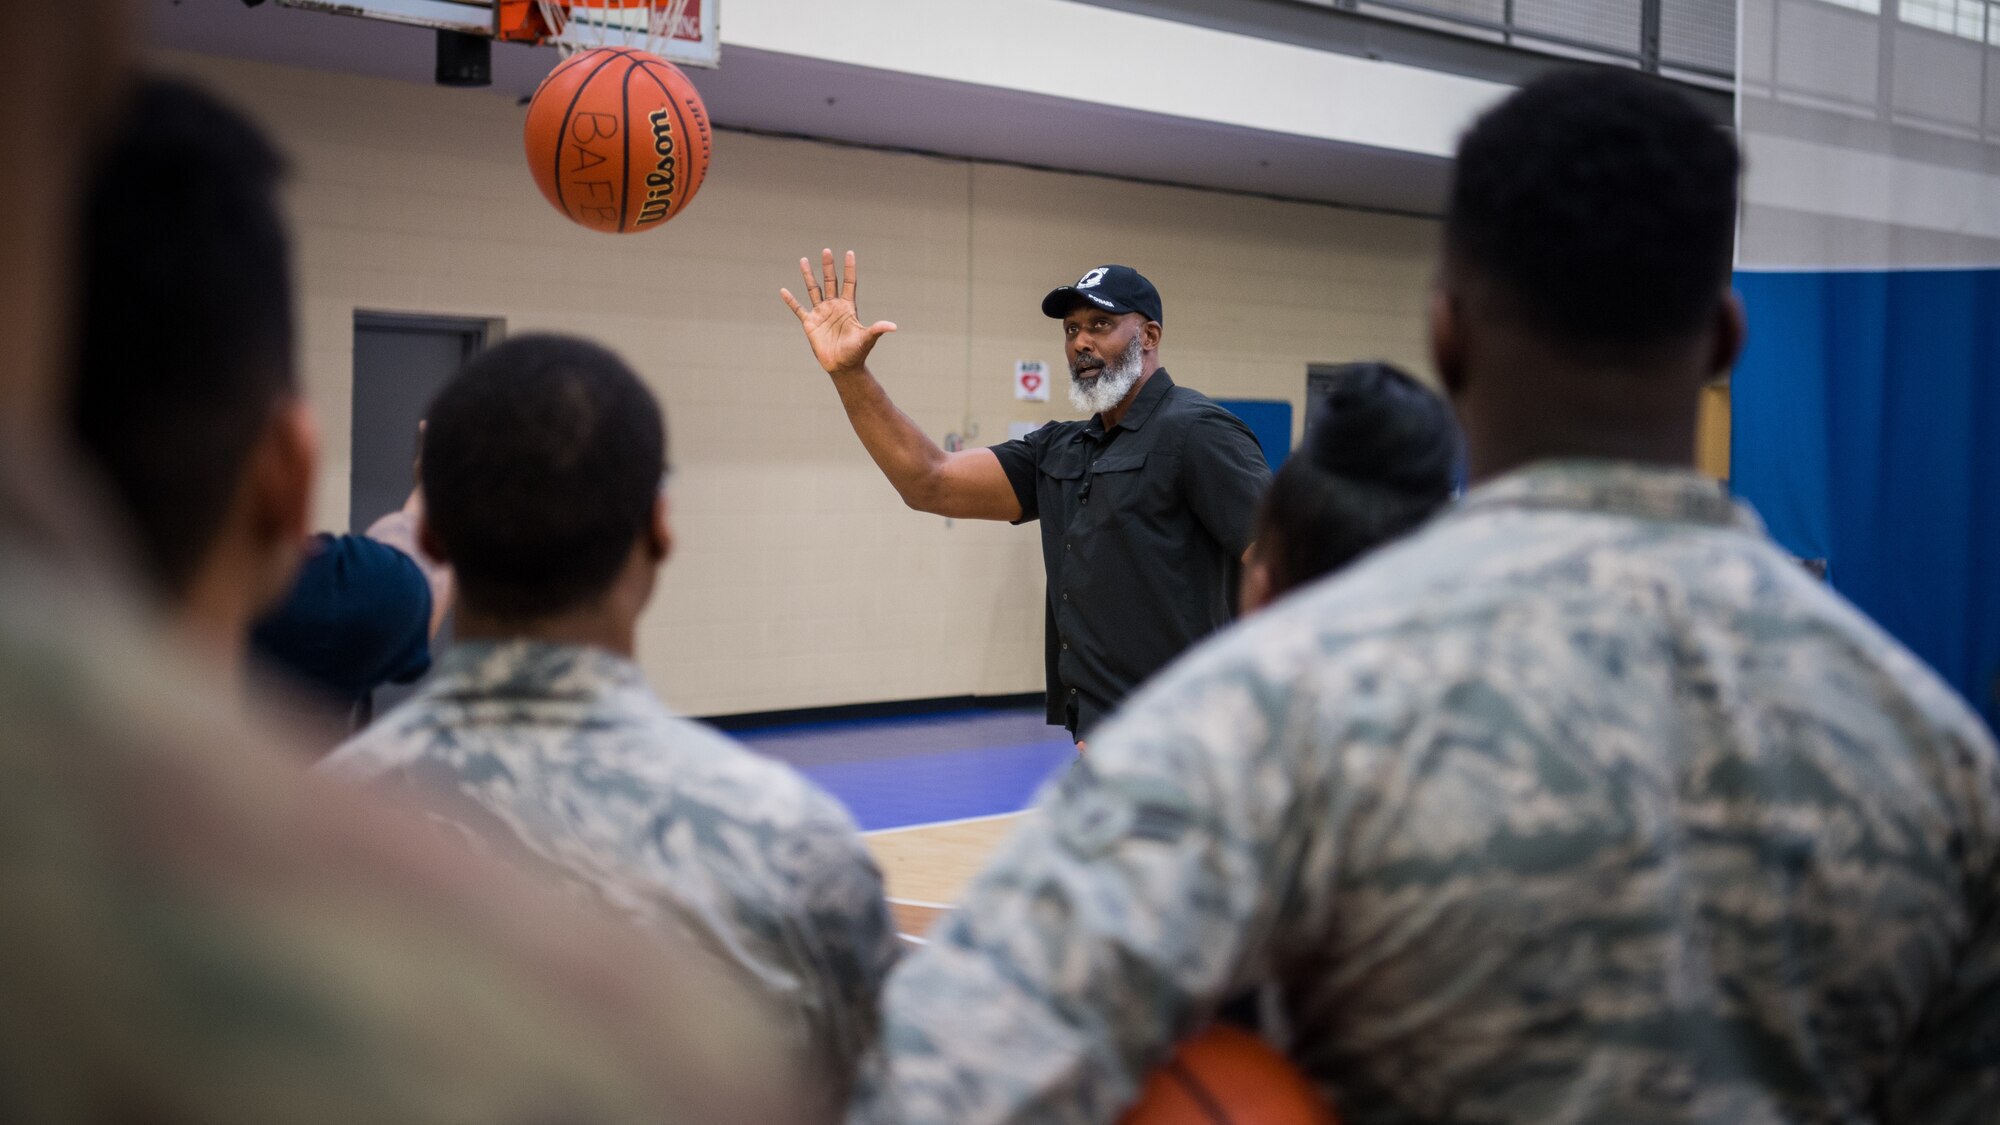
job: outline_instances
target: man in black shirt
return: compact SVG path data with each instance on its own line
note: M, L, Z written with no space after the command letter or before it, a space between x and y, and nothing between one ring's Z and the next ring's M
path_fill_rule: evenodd
M1205 396L1175 384L1158 362L1164 312L1156 288L1129 266L1101 266L1044 298L1043 312L1063 322L1074 405L1093 414L1089 420L1051 423L1024 438L985 449L946 453L893 404L865 366L868 354L893 323L862 324L856 312L857 275L852 251L839 279L831 250L825 250L817 279L808 260L800 260L809 306L783 291L865 447L909 507L949 517L1041 522L1047 576L1046 665L1049 722L1064 725L1079 742L1140 682L1228 620L1256 505L1269 479L1268 465L1248 426Z

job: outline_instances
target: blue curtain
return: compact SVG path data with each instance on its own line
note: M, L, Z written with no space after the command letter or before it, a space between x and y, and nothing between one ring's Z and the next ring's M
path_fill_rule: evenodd
M1826 560L1831 584L1941 672L1994 727L2000 727L2000 269L1828 272L1741 272L1735 279L1749 315L1750 339L1732 379L1732 488L1761 512L1778 541L1799 556Z

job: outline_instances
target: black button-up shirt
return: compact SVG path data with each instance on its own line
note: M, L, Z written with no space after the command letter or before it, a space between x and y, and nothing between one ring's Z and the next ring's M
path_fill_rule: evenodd
M1021 439L992 447L1018 496L1024 521L1040 519L1047 577L1046 662L1049 720L1082 737L1140 683L1197 641L1230 621L1242 556L1250 542L1254 512L1271 475L1251 430L1237 417L1197 391L1175 385L1163 368L1148 379L1125 417L1107 433L1100 419L1050 423Z

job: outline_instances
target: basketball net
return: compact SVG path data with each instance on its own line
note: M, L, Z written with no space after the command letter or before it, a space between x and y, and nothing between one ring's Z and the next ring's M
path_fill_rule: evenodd
M691 31L687 38L699 38L699 29L684 29L682 25L690 0L591 0L575 3L558 0L535 0L547 33L543 41L555 43L566 57L583 51L612 46L631 47L662 55L670 43L685 30Z

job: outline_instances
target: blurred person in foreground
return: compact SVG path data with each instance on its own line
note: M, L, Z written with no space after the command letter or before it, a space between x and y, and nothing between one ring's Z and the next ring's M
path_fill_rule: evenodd
M1328 394L1315 405L1303 442L1278 471L1259 505L1241 593L1241 612L1251 613L1346 566L1372 550L1417 528L1450 501L1457 485L1462 443L1446 402L1400 369L1385 363L1359 363L1342 369Z
M1990 734L1938 676L1769 541L1756 518L1692 470L1698 391L1738 353L1745 325L1729 286L1739 160L1730 136L1659 79L1604 69L1535 80L1480 118L1460 144L1429 330L1436 364L1467 435L1471 493L1432 524L1201 647L1132 699L889 983L883 1071L869 1077L856 1118L911 1123L1114 1122L1149 1070L1239 988L1270 984L1290 1028L1283 1046L1352 1123L1879 1122L1990 1125L2000 1104L2000 766Z
M875 1042L879 991L898 950L878 871L844 808L802 776L670 711L651 690L636 660L637 627L673 545L665 489L668 434L654 396L616 355L585 340L532 334L510 340L474 359L442 389L429 408L423 463L423 549L453 566L461 590L456 644L421 690L326 759L323 769L408 794L448 821L534 867L554 871L650 928L691 934L731 964L798 1027L798 1054L824 1082L827 1114L838 1115L859 1056Z
M72 425L131 536L143 582L194 643L231 667L246 660L254 629L258 653L334 709L345 711L380 682L412 680L429 668L429 642L448 602L449 572L421 554L411 533L420 497L376 523L367 536L307 536L318 454L318 430L296 376L289 241L276 205L283 162L258 130L238 113L185 83L155 79L137 85L95 170L86 206L79 372L73 391Z
M0 72L0 140L35 159L0 163L0 404L0 887L0 1120L27 1125L146 1121L198 1123L483 1123L781 1119L788 1076L744 1061L772 1049L766 1027L735 992L702 974L694 951L675 952L441 842L434 833L338 786L307 783L281 734L249 718L210 660L188 658L187 636L158 619L155 600L125 583L120 533L62 436L70 384L65 331L73 316L85 165L118 109L124 87L121 5L82 0L14 11L10 29L36 45Z

